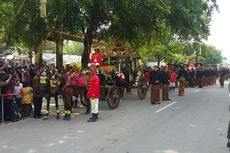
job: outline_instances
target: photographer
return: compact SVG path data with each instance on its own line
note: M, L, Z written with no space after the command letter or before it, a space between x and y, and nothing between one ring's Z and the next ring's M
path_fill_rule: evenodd
M8 79L6 80L5 81L0 79L0 88L7 85L10 81L12 79L12 75L9 75ZM8 66L5 62L5 65L1 60L0 65L0 73L2 73L4 69L8 67Z
M5 71L8 67L9 66L5 63L1 61L0 62L0 95L3 95L1 94L6 93L8 86L9 86L12 79L12 75L5 72ZM2 108L3 107L0 107L0 119L2 122L2 112L3 110L4 112L4 119L7 120L10 118L10 111L9 113L10 107L10 103L9 103L4 100L4 107L2 111ZM1 106L2 106L2 99L1 97L0 99L0 106Z

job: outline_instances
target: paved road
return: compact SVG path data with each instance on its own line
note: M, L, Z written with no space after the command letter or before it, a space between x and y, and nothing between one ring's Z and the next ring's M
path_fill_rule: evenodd
M194 88L186 89L186 96L182 97L178 97L176 93L172 93L172 100L167 102L163 102L159 105L151 105L149 102L149 96L143 101L139 101L136 95L126 95L121 102L118 109L113 110L109 110L104 102L101 103L101 112L99 116L99 121L95 123L87 123L88 115L83 114L83 110L78 111L70 121L55 120L55 115L51 115L47 121L31 118L15 123L0 126L0 153L64 153L154 153L228 153L226 146L227 139L226 138L227 125L229 118L228 106L229 102L228 92L227 88L221 88L217 85L202 89Z

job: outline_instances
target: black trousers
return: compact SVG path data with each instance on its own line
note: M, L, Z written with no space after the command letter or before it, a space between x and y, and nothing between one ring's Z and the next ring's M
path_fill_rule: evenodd
M197 82L199 87L199 88L203 88L203 79L202 78L198 78Z
M34 117L41 116L42 101L42 97L34 97Z
M189 87L194 87L194 78L190 78L189 77L188 82Z

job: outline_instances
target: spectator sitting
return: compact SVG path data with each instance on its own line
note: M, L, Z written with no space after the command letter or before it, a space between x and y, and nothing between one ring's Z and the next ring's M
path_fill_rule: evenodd
M33 91L32 87L28 86L23 87L20 91L21 91L21 95L22 95L21 99L22 111L21 109L23 116L29 116L31 114L32 110L33 95Z

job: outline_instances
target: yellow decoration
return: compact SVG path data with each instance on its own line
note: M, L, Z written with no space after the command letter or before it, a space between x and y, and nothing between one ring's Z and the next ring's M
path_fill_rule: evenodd
M46 79L48 78L45 76L40 76L40 83L42 84L46 84L47 83Z
M47 115L49 114L49 111L48 110L44 110L44 114Z
M60 109L57 109L56 112L57 113L59 114L60 113Z

